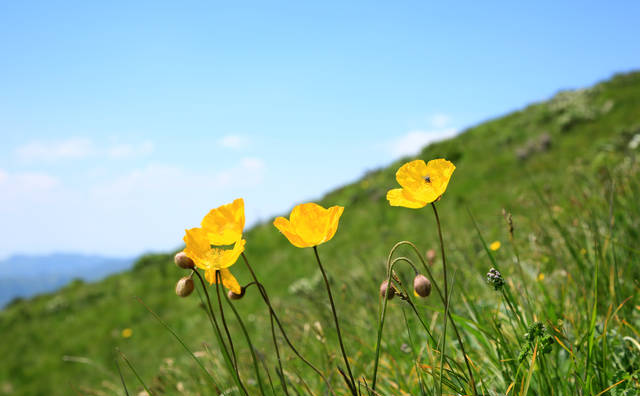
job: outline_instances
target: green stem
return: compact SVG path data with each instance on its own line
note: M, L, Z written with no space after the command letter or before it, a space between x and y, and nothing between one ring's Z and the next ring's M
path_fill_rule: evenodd
M440 222L437 210L435 204L431 202L437 225L440 244L443 267L444 295L445 314L443 318L443 332L441 353L440 360L439 391L440 395L442 395L442 383L443 363L443 359L445 354L447 326L447 318L449 311L449 297L448 288L447 269L444 245Z
M355 382L350 366L343 342L340 328L336 310L329 282L326 273L322 264L319 257L317 246L314 246L313 248L317 262L322 274L327 291L330 303L338 337L339 343L344 361L349 375L349 383L348 384L353 395L358 395L355 387Z
M222 334L216 320L210 299L210 297L203 279L201 275L198 271L193 271L197 275L202 287L205 294L211 316L215 325L215 332L224 358L227 364L227 367L235 382L237 386L241 389L244 394L248 396L248 393L246 389L240 379L239 374L232 361L226 346L223 339Z
M247 330L240 316L235 307L231 302L227 296L224 297L227 303L231 308L241 328L251 352L254 368L256 375L257 381L260 388L261 394L264 396L265 394L263 382L260 373L258 362L253 345Z
M245 264L258 288L263 300L269 309L270 314L278 326L282 335L292 352L317 374L318 374L325 383L328 389L332 395L335 395L331 385L322 372L314 365L303 356L300 353L290 340L270 302L266 289L264 287L259 281L244 252L241 255Z
M221 275L219 271L215 271L216 283L216 292L220 314L221 321L227 337L231 351L231 355L235 369L238 370L237 356L236 355L235 350L230 332L227 325L225 317L221 299L220 292Z

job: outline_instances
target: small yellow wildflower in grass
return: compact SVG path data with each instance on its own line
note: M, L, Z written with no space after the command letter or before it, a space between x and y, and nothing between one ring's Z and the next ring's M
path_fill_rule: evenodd
M537 278L538 281L543 281L545 277L544 273L540 273Z
M290 243L299 248L312 247L319 245L332 239L336 232L338 227L339 220L343 212L344 208L340 206L334 206L326 209L321 206L314 203L307 203L298 205L291 211L289 219L282 217L276 218L273 224L288 239Z
M416 209L421 208L439 199L445 192L455 167L450 161L443 159L435 159L426 163L422 160L415 160L402 165L396 173L396 179L402 188L394 189L387 192L387 199L391 206L399 206Z
M122 330L121 335L124 338L130 338L132 336L133 332L131 328L126 328Z
M501 242L499 241L494 241L489 245L489 249L492 251L496 251L500 249L501 245Z
M222 283L226 288L237 294L241 294L241 287L235 278L227 268L235 263L244 250L246 241L242 238L242 234L245 220L244 213L244 203L242 199L236 199L233 203L221 206L210 211L204 218L201 224L202 228L193 228L185 231L184 241L186 245L184 252L188 257L192 259L197 267L205 271L205 279L211 284L216 283L216 272L219 272ZM221 247L226 245L234 245L231 249Z

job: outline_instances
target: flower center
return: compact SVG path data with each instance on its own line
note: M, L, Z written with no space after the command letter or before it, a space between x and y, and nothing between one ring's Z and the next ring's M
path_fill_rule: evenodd
M428 175L424 177L425 182L430 183L431 181L430 176Z

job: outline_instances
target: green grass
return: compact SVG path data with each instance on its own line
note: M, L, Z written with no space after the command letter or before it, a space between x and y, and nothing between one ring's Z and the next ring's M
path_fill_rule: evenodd
M640 266L640 167L630 141L640 133L640 73L621 74L590 89L563 93L551 99L469 129L455 138L426 147L418 157L426 160L445 156L458 166L445 195L437 204L442 223L452 289L450 307L470 361L480 395L587 395L634 395L639 384L640 356ZM130 395L143 390L137 375L154 394L217 394L234 386L198 295L183 299L174 296L175 281L187 274L172 264L172 253L142 256L134 269L93 284L76 282L55 293L12 304L0 313L0 395L125 394L115 360L119 362ZM346 206L336 237L318 249L330 277L345 342L355 376L371 385L381 300L377 290L386 275L387 254L396 242L408 239L422 252L440 247L432 209L413 210L389 207L384 194L396 185L394 173L406 158L326 195L319 204ZM326 375L338 395L349 393L336 367L343 364L324 287L312 249L294 249L269 221L246 232L246 254L268 292L277 313L296 348ZM437 342L442 334L443 305L434 290L428 299L412 299L417 315L406 300L389 300L382 341L377 390L382 394L432 395L439 384L440 353ZM253 285L242 300L233 302L254 345L266 394L284 394L279 382L284 378L290 395L327 394L322 380L294 355L278 335L283 371L279 376L268 311ZM472 394L467 372L453 329L448 325L443 384L445 394ZM231 310L225 312L238 353L241 378L252 394L259 394L251 353ZM188 351L134 297L138 297L174 330L214 378L206 375ZM486 274L492 266L500 270L506 282L503 294L486 284ZM398 264L398 279L410 289L413 273L407 265ZM232 269L242 284L251 277L240 260ZM443 283L440 256L430 269L438 283ZM397 252L422 266L412 250L402 247ZM503 208L513 216L513 240L502 212ZM503 246L495 252L485 249L484 242L501 241ZM137 374L121 359L115 348L124 353ZM123 328L133 329L132 338L121 338Z

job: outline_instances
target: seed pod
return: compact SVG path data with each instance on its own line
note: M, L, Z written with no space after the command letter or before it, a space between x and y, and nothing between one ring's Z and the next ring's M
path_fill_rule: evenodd
M180 252L175 255L174 260L175 264L179 267L185 269L192 269L196 266L195 265L192 259L187 256L185 252Z
M228 294L228 298L232 300L238 300L242 298L244 296L245 292L245 287L241 287L241 293L239 294L234 293L232 290L229 290L227 296Z
M181 297L186 297L190 295L193 291L194 289L194 283L191 277L183 277L177 282L175 291L178 296Z
M396 293L393 284L390 282L385 280L381 283L380 288L380 296L384 298L385 294L388 300L392 300Z
M431 283L427 277L421 274L415 276L413 284L415 294L421 297L426 297L430 295L431 289Z

